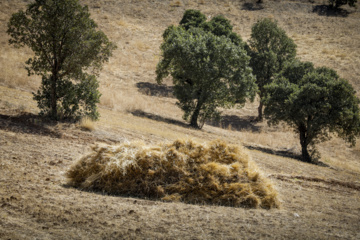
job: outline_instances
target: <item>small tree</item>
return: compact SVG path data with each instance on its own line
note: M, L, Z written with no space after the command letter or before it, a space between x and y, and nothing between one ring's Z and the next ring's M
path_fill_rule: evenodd
M280 75L278 75L275 81L265 87L268 95L264 99L265 107L264 114L269 120L270 125L279 123L281 121L288 123L299 134L303 160L307 162L312 162L315 151L315 144L327 140L331 137L330 133L336 133L343 138L352 144L355 144L356 138L360 133L360 113L359 106L360 100L355 96L355 92L351 85L345 80L339 78L335 71L327 68L314 68L312 63L295 61L287 65ZM309 155L308 146L312 146L312 151Z
M190 120L190 125L196 128L201 128L206 119L219 117L218 107L229 107L234 105L236 100L240 103L244 103L246 98L253 98L256 88L250 67L248 67L249 59L243 47L237 45L225 36L217 36L200 28L193 27L186 30L181 26L168 28L165 37L164 42L161 46L162 54L162 58L157 67L157 82L161 83L163 78L171 74L174 84L174 94L178 100L177 104L184 112L184 120Z
M284 66L285 62L294 59L296 55L296 45L291 38L286 35L285 31L278 27L276 22L271 20L272 19L265 18L253 25L252 30L251 37L249 41L249 46L248 50L251 57L250 65L253 69L253 71L256 76L256 80L259 90L260 101L258 109L258 120L262 121L263 115L263 98L266 94L264 86L271 82L276 74L280 72Z
M186 10L184 14L182 20L181 18L180 25L186 30L188 30L193 27L201 27L206 21L206 16L203 14L198 10L188 9L190 10Z
M348 5L347 4L351 7L355 7L357 2L357 0L329 0L329 4L331 8L333 8L337 9L344 5Z
M36 74L42 76L42 84L40 90L34 94L34 98L37 102L42 114L46 114L55 119L62 117L74 117L82 115L88 115L94 119L98 118L96 105L99 101L100 95L98 88L98 82L96 78L101 68L103 63L107 61L115 45L111 43L103 32L96 30L97 26L91 18L87 7L82 7L77 0L38 0L28 5L25 12L21 10L13 15L8 24L7 32L10 36L9 43L17 47L27 46L36 54L26 62L29 75Z

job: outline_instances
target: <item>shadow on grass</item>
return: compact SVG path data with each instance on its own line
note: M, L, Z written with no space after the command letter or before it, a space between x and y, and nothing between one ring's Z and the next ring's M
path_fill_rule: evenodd
M265 8L263 7L262 3L244 3L242 7L242 10L255 11L261 10Z
M286 150L276 150L269 148L260 146L252 145L246 145L245 143L244 147L248 148L250 150L255 150L270 154L283 157L290 158L303 162L304 162L306 161L303 161L301 154L294 152L290 149ZM320 161L315 161L310 163L318 166L326 167L330 167L330 166ZM307 163L309 163L310 162L306 162Z
M173 87L171 86L162 85L146 82L140 82L136 83L136 87L137 87L139 92L145 95L152 96L165 97L174 98L173 91Z
M222 119L222 128L232 128L230 129L239 131L244 130L250 130L254 132L259 132L261 127L254 125L255 121L255 117L240 118L234 115L225 115ZM303 162L301 154L292 151L292 149L284 150L275 150L271 148L260 146L246 144L243 146L251 150L255 150L274 155L284 157L291 158ZM194 129L190 125L180 121L168 118L163 117L155 114L145 112L141 110L137 110L129 112L135 116L142 117L161 122L177 125L186 128ZM328 167L330 166L320 161L315 162L310 163L312 164L324 167ZM207 122L207 124L213 126L218 127L218 123Z
M22 112L17 115L8 115L0 114L0 129L17 133L23 133L40 135L49 136L55 138L61 138L61 134L48 128L48 126L55 126L58 122L48 120L40 117L40 116L34 114Z
M342 17L347 17L350 13L350 12L344 9L338 8L333 8L327 5L317 5L313 7L313 12L316 13L321 16L325 16Z
M253 132L260 132L261 128L261 127L255 125L256 123L256 117L249 116L247 117L241 117L234 115L222 115L221 118L220 122L216 122L208 121L206 122L207 124L215 127L219 127L219 126L224 129L229 129L237 131L241 131L245 130Z
M173 119L164 117L154 114L145 112L141 110L133 110L135 111L131 111L130 113L135 116L142 117L157 121L171 124L180 126L182 127L195 129L196 128L192 128L190 125L178 120Z

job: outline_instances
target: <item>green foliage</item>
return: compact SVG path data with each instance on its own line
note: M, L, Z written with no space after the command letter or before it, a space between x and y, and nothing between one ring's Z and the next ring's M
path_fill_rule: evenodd
M258 119L262 120L262 112L263 102L262 98L267 94L264 86L272 82L275 75L279 73L283 69L285 62L290 61L296 57L296 45L291 38L287 36L284 30L277 26L277 23L271 19L265 18L253 25L248 51L251 58L250 64L256 77L256 82L258 86L260 98L259 113Z
M21 10L13 15L8 24L7 32L10 36L9 43L17 47L28 46L36 55L26 61L26 67L29 75L35 74L42 76L42 85L40 89L34 96L42 113L48 115L54 119L59 119L61 115L68 117L75 117L83 114L91 116L94 120L98 118L96 105L99 101L98 83L96 78L104 62L108 61L112 51L115 47L108 39L104 33L96 30L97 25L91 18L87 7L82 7L77 0L38 0L28 5L25 12Z
M247 97L253 99L256 87L249 65L249 59L243 47L237 45L225 36L217 36L201 28L191 28L187 31L181 26L172 28L167 34L161 47L162 53L162 59L158 64L156 72L157 76L157 82L161 83L163 78L171 74L174 84L174 94L178 100L178 105L184 112L184 119L189 120L192 127L201 128L206 119L214 118L218 118L220 114L218 107L230 107L234 105L236 101L240 103L244 103Z
M243 45L244 43L239 35L238 35L232 31L233 27L228 19L221 15L213 17L210 21L206 22L206 16L198 10L188 9L190 10L186 10L182 19L179 24L186 30L188 30L193 27L198 28L202 28L204 31L209 32L217 36L225 36L229 38L234 43L238 45ZM164 32L163 37L166 38L166 34L175 26L171 26Z
M330 133L336 133L350 143L355 144L356 138L360 133L360 113L359 106L360 100L355 96L355 92L351 85L345 80L340 78L334 70L325 67L319 68L314 68L312 63L295 61L287 64L284 70L277 77L275 81L265 87L267 94L265 100L265 107L264 114L269 120L269 124L276 124L280 121L286 122L298 133L299 133L303 159L308 162L312 161L312 157L308 150L308 146L312 146L314 154L316 143L327 140L331 137Z
M344 5L348 5L347 4L351 7L355 7L357 2L357 0L329 0L329 4L331 7L336 9Z
M208 22L203 23L201 26L204 30L212 33L217 36L225 36L229 38L234 43L238 45L240 45L244 44L241 39L237 34L232 31L233 27L228 19L221 15L218 15L213 18Z
M99 118L96 104L100 102L100 98L101 94L98 90L99 84L95 76L93 75L87 75L85 74L79 83L75 84L68 80L60 79L56 82L57 86L56 98L59 99L57 106L57 111L59 119L72 118L79 119L83 116L87 116L94 120ZM43 77L41 86L37 93L34 93L34 100L38 101L38 106L41 110L40 115L45 115L51 111L51 83L49 79Z
M188 9L190 10L186 10L181 21L180 20L180 25L181 25L187 30L191 28L192 27L199 27L206 22L206 16L203 14L198 10Z

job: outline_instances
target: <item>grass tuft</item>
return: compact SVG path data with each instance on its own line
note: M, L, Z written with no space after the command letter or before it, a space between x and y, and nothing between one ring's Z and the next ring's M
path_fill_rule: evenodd
M81 119L79 123L79 127L84 130L89 131L93 131L95 128L95 122L89 118L87 117L85 117Z
M277 193L269 180L261 176L254 162L250 160L248 153L244 149L234 145L229 145L222 141L217 140L206 144L200 144L190 140L177 140L172 143L164 143L154 146L148 146L141 142L124 143L118 146L95 146L92 153L81 158L67 173L70 185L88 190L105 192L109 194L122 195L154 199L160 199L164 201L179 201L198 204L210 204L251 208L264 208L268 209L280 206L277 197Z

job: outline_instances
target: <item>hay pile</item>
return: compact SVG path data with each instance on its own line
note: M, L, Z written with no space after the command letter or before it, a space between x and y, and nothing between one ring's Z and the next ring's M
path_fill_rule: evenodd
M206 144L199 144L189 140L178 140L169 144L163 143L157 146L147 146L141 142L124 143L118 146L95 146L92 153L82 158L66 173L71 185L85 190L101 191L109 194L124 195L168 201L179 201L202 204L206 203L219 205L255 208L259 207L268 209L279 206L276 192L270 182L259 174L258 170L244 149L237 146L227 144L219 140Z

